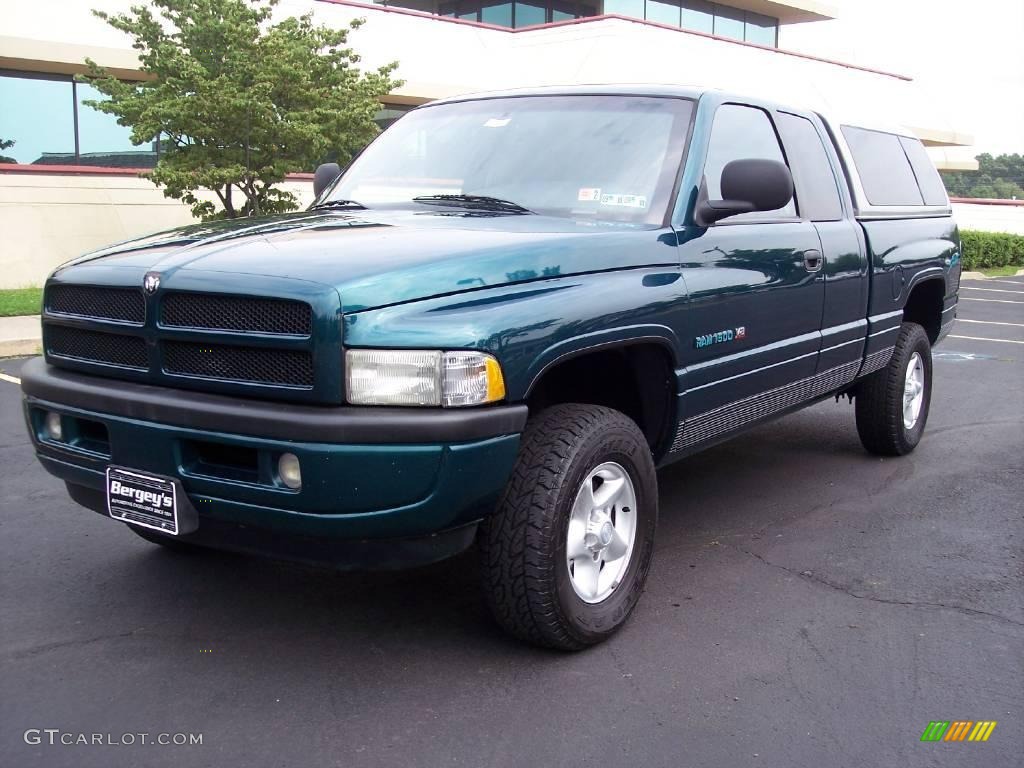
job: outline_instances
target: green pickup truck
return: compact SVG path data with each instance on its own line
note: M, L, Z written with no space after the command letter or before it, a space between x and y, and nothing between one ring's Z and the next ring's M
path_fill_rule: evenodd
M905 130L831 121L814 112L715 91L664 86L538 88L434 101L409 113L374 140L346 169L318 168L313 206L298 214L196 225L120 244L63 265L45 283L43 356L23 368L24 410L38 458L78 503L126 524L142 538L172 548L213 547L353 568L390 568L428 562L477 546L484 592L499 624L523 640L573 650L599 642L623 625L640 596L651 564L658 510L657 469L772 418L827 398L850 397L864 448L881 455L906 455L919 443L927 420L932 382L931 347L945 336L956 314L961 245L942 183L920 142Z

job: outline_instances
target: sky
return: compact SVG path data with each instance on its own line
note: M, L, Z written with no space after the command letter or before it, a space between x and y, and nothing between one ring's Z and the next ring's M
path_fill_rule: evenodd
M783 26L780 32L780 47L910 76L936 100L947 100L952 126L974 137L974 148L950 150L950 155L971 157L979 153L1024 153L1024 0L825 0L838 11L835 20Z

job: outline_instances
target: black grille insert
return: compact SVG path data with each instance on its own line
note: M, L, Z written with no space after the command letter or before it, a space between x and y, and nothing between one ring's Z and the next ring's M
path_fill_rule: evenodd
M101 363L145 370L148 366L147 352L145 342L141 337L106 333L48 324L46 338L48 354L60 357Z
M174 292L166 295L162 301L161 324L166 327L174 327L289 335L310 336L312 332L312 313L310 305L297 301L250 297Z
M305 388L311 388L314 382L312 357L309 352L287 350L240 347L173 341L165 341L162 346L165 373L172 374L223 380Z
M143 324L145 319L145 302L141 289L74 285L53 285L47 289L45 305L49 313L70 315Z

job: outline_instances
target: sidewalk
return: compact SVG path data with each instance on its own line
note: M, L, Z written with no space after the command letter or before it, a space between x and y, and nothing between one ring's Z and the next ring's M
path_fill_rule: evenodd
M0 318L0 358L18 356L34 355L39 353L41 345L41 332L40 315L28 316L6 317Z

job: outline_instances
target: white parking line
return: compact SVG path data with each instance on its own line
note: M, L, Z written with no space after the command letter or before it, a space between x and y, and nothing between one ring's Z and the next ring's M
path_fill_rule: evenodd
M20 378L13 377L3 373L0 373L0 380L18 385L22 384Z
M1007 303L1024 304L1024 301L1009 300L1001 299L971 298L973 297L962 297L958 300L963 301L977 301L997 303Z
M1024 323L1016 323L996 321L984 321L961 318L957 318L958 322L1003 326L1024 327Z
M1008 343L1024 344L1024 341L1016 340L997 339L981 337L954 335L950 334L949 338L969 340L974 340L991 342Z
M1010 280L988 279L984 282L989 283L1011 284L1013 285L1024 286L1024 282L1020 281ZM966 280L963 282L976 282L972 281Z
M970 290L991 292L1010 293L1024 293L1024 291L1016 291L1004 289L1000 289L982 288L970 286L961 286L965 290Z

